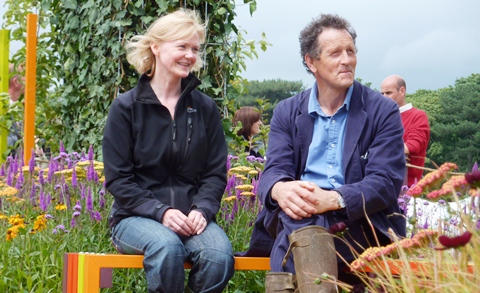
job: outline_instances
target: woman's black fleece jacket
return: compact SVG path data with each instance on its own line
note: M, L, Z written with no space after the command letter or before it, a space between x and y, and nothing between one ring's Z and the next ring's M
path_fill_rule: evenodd
M220 206L221 199L226 186L226 166L227 148L218 108L212 99L195 89L201 82L191 74L181 82L182 93L175 110L175 116L173 120L167 108L160 103L149 83L149 78L143 74L136 87L116 98L110 108L105 128L103 142L103 151L106 188L115 198L108 220L110 228L124 218L132 216L140 216L161 222L165 211L170 208L175 208L186 214L195 209L201 212L208 221L214 221Z

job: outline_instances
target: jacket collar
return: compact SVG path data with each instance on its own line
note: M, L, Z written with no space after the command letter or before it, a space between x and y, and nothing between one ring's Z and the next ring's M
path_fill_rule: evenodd
M159 103L159 102L150 84L150 77L145 74L143 74L140 78L136 86L137 100L138 101L146 103ZM187 77L181 80L181 86L182 92L180 98L181 98L195 89L201 82L194 74L190 73Z
M345 173L346 168L352 157L354 151L359 141L365 125L367 119L367 115L364 103L365 99L364 95L366 94L362 85L358 82L354 80L354 87L352 95L351 104L348 115L345 136L343 155L342 159L343 163L342 169Z

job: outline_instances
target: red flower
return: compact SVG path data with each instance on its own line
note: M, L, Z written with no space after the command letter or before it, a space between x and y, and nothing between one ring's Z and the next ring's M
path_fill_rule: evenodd
M334 224L328 229L329 233L334 234L343 234L347 228L346 224L343 222L339 222Z
M461 235L453 237L449 237L445 235L441 235L438 239L441 244L446 248L455 248L459 247L464 246L469 242L473 234L468 231L466 231Z
M478 170L474 170L470 173L466 173L465 176L465 180L469 183L471 187L475 188L476 187L480 187L480 171Z

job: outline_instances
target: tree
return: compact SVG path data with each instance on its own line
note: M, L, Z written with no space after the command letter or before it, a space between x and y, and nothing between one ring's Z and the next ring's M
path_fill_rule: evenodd
M127 62L123 45L134 34L142 33L158 16L183 6L199 11L203 19L208 20L205 51L205 66L198 75L203 82L200 89L215 99L224 116L228 118L233 109L233 102L228 99L227 92L235 88L241 93L245 80L239 75L245 68L245 58L257 57L256 45L264 51L269 44L263 39L258 42L243 40L243 33L233 22L235 15L235 1L195 0L169 0L165 1L155 0L132 1L114 0L110 1L96 0L7 0L10 13L11 24L19 22L20 26L13 36L12 40L24 40L25 24L19 14L36 10L50 33L48 44L44 44L48 51L46 55L52 70L51 80L57 80L59 84L42 87L49 90L45 98L54 106L51 112L55 114L55 118L45 121L59 121L58 126L50 141L55 151L62 140L68 152L75 148L87 149L90 144L99 149L101 142L105 121L110 103L118 94L132 88L136 83L139 77ZM256 9L256 0L244 0L252 14Z
M288 81L280 79L274 79L270 80L265 80L261 81L253 80L248 82L245 94L236 96L239 106L255 106L258 104L257 100L262 100L267 101L270 103L263 111L265 122L268 123L272 116L274 107L282 100L292 96L304 90L305 87L301 81Z
M438 164L449 161L454 162L458 165L460 170L467 171L471 169L474 163L479 161L480 157L480 132L478 131L480 128L480 74L474 74L465 78L461 78L456 81L454 86L440 91L439 97L441 109L441 114L435 117L435 122L431 128L431 136L433 143L430 148L434 148L435 152L431 154L431 159Z

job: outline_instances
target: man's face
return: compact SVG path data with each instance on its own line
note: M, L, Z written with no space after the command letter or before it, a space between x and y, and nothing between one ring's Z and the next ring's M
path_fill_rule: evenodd
M399 106L403 106L404 102L404 94L405 90L403 86L399 88L397 83L395 79L390 78L385 80L384 80L381 85L381 94L395 101Z
M318 84L320 88L324 87L341 90L346 89L352 85L354 80L355 72L357 61L355 46L352 38L348 31L329 28L327 28L318 36L318 46L323 50L316 60L310 56L306 57L310 60L309 68L315 76Z

